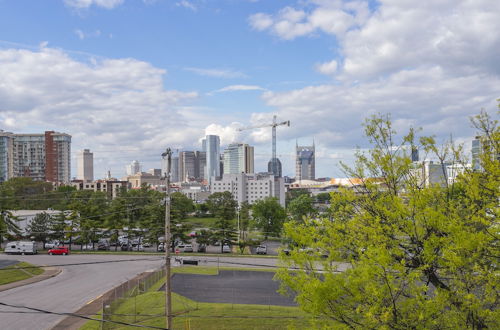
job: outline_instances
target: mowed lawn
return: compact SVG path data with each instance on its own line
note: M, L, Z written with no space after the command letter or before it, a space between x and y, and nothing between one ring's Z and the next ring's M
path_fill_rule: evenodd
M174 329L206 329L210 330L229 329L256 329L260 330L269 329L300 329L321 327L316 321L297 307L291 307L268 305L259 305L220 303L203 303L192 300L172 292L174 320ZM151 291L123 301L112 312L117 316L112 316L110 320L159 327L165 327L165 306L165 292L156 290L164 283L157 283ZM199 269L188 267L175 268L175 272L204 274L208 276L217 274L217 268L204 267ZM87 330L96 330L101 329L100 322L89 321L80 329ZM112 324L107 323L105 329L131 329L135 327ZM94 317L101 319L100 314Z
M36 275L42 274L45 271L41 268L25 262L20 262L20 263L13 265L0 269L0 285L2 285L30 278ZM22 267L33 267L35 268L25 268ZM19 268L23 268L23 269L17 269Z

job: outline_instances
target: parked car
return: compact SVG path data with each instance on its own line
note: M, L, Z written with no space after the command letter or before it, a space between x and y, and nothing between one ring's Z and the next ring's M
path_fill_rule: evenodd
M9 242L3 251L7 254L37 254L36 242L17 241L15 242Z
M206 245L204 244L199 244L197 250L197 252L204 252L202 253L206 252Z
M69 253L69 249L66 247L55 247L57 248L50 249L48 250L48 254L51 255L68 255Z
M82 250L94 250L95 246L91 243L87 244L82 245Z
M159 243L157 247L157 251L160 252L165 252L165 243Z
M102 241L98 242L97 246L97 250L109 250L110 248L110 244L106 241Z
M224 244L222 248L222 253L231 253L231 247L229 245L225 244Z
M195 231L191 231L188 235L188 236L193 238L197 236L197 232Z
M264 255L267 254L267 246L263 245L258 245L260 246L257 246L256 250L256 254L260 254Z
M193 252L193 246L190 244L188 244L184 246L184 251L182 252Z
M126 244L122 244L121 247L121 251L131 251L133 250L133 246L131 244L125 243Z
M61 245L62 244L58 241L52 241L45 243L45 249L49 249L57 247Z

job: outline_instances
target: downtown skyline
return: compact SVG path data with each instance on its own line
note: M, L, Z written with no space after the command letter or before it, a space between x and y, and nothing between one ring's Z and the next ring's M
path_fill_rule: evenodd
M118 178L124 174L126 164L137 158L146 168L159 168L163 149L201 150L201 138L211 134L221 136L221 149L234 141L255 145L255 172L266 171L271 154L271 128L237 132L238 128L271 122L274 114L281 120L291 120L291 127L277 129L278 155L283 165L283 175L294 176L296 139L303 146L316 141L316 177L342 177L336 165L340 160L350 163L355 146L366 147L361 124L369 114L390 113L396 129L403 134L410 126L423 127L423 135L435 135L438 142L444 142L451 134L457 142L467 142L466 151L475 133L467 118L483 109L495 114L496 99L500 97L500 67L496 57L500 52L499 20L500 3L492 1L422 1L417 3L402 1L284 1L232 0L202 1L60 0L47 2L25 1L0 1L0 98L0 129L16 133L36 133L52 130L72 135L72 177L76 175L76 158L79 150L90 149L94 154L95 178L103 177L108 170Z

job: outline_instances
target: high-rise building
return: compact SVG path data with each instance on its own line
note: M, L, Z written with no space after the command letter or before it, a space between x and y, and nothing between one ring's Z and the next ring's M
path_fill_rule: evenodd
M315 180L315 147L314 142L312 146L300 146L296 145L296 180Z
M276 177L282 177L282 165L280 160L278 159L280 158L276 158L275 165L276 163L276 167L274 170L273 167L274 164L272 158L268 163L268 172L270 173L274 173Z
M204 178L210 182L213 177L221 177L220 164L220 140L219 136L213 135L207 135L202 144L204 144L206 153L206 159L205 174Z
M5 132L0 129L0 182L6 181L12 176L9 172L10 166L12 159L12 133Z
M0 134L0 180L4 181L14 177L30 177L35 180L41 181L58 182L63 182L68 183L70 180L71 158L71 136L67 134L51 131L47 131L42 134L21 134L7 133L2 131Z
M141 172L141 166L139 162L140 161L134 160L130 164L126 166L126 171L127 175L133 175Z
M178 182L186 182L194 180L203 180L204 176L204 169L206 162L206 153L198 151L183 151L179 153L178 162ZM175 180L171 182L176 182Z
M254 147L241 143L231 143L224 151L224 156L223 173L226 174L251 173L254 173Z
M85 150L79 152L78 156L77 165L77 179L82 180L85 182L88 181L93 181L93 153L91 153L89 149L83 149Z

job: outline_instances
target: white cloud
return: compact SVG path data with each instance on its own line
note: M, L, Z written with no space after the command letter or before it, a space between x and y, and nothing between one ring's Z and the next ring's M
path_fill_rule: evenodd
M178 2L176 2L176 6L186 8L196 12L197 8L193 3L186 0L182 0Z
M262 13L258 13L254 14L249 17L249 24L256 30L261 31L268 30L273 34L283 39L291 40L301 36L309 35L317 31L321 31L328 34L333 34L342 37L349 29L360 26L365 23L369 15L368 3L365 1L351 1L347 2L335 1L309 1L316 8L312 10L299 9L288 6L280 10L277 14L273 15Z
M226 145L230 143L237 142L238 138L240 134L238 130L242 125L239 123L234 122L229 125L225 126L218 124L213 123L208 125L205 129L205 135L218 135L220 138L221 145Z
M75 29L74 32L78 37L81 41L82 40L87 38L98 37L101 35L101 31L100 30L96 30L92 32L85 32L80 29Z
M331 75L335 74L337 70L338 64L336 60L331 60L333 61L323 63L316 65L316 70L321 73L327 75Z
M45 47L38 51L15 49L0 50L0 75L2 79L0 86L0 126L7 126L11 132L32 132L34 126L41 132L45 130L57 130L73 135L72 150L87 148L95 150L95 156L101 159L118 175L123 172L123 164L142 155L141 161L159 161L161 150L167 146L188 147L196 144L196 138L204 128L208 119L202 113L194 115L192 111L181 108L182 104L197 97L197 93L167 90L163 87L166 71L155 67L148 63L132 59L114 59L92 60L88 62L77 61L63 51ZM191 120L192 117L203 118L198 121Z
M83 9L91 7L93 5L104 8L108 9L112 9L120 5L125 1L123 0L64 0L65 4L72 7L79 9Z
M229 92L238 91L261 91L265 90L264 88L256 85L230 85L214 91L213 93Z
M220 78L246 78L247 76L243 73L239 71L237 71L226 69L203 68L188 67L184 70L192 72L198 75L205 76Z

